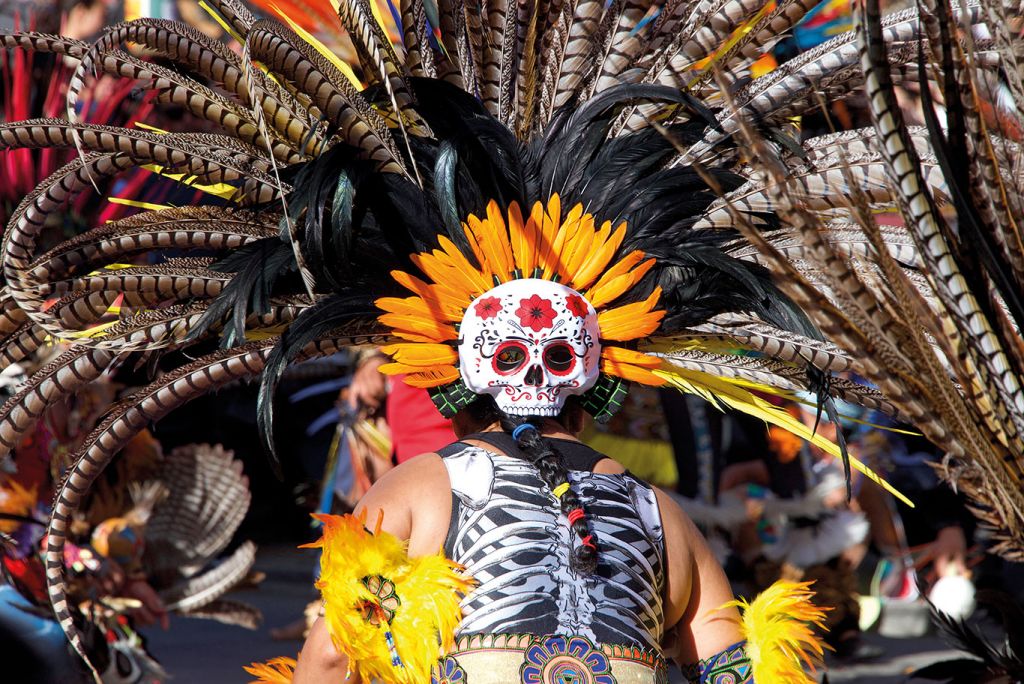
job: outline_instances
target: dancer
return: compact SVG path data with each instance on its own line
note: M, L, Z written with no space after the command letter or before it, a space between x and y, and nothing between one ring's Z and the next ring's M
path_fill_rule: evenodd
M89 486L129 434L184 402L229 381L262 374L261 425L271 453L272 392L287 363L352 344L389 343L395 366L452 416L476 401L478 383L508 386L502 397L525 399L527 381L556 376L581 391L581 406L600 420L615 410L630 382L678 387L788 427L835 454L841 451L749 391L813 389L824 412L834 417L833 395L908 418L964 464L965 483L1013 548L1021 536L1018 461L1011 452L1020 428L1018 246L1016 172L995 183L1013 155L984 154L938 126L908 133L894 114L885 52L903 75L914 73L923 36L944 57L948 103L958 102L956 26L986 21L992 38L970 43L973 68L1013 76L1008 93L1019 93L1003 9L988 2L925 8L929 22L908 11L882 20L871 3L857 18L879 141L897 141L878 154L870 146L875 134L861 131L796 141L792 118L862 85L856 34L844 34L752 81L745 70L814 4L797 0L759 9L739 0L711 4L561 3L401 5L401 48L396 50L364 1L342 1L339 15L357 47L358 71L333 57L302 28L255 17L234 0L207 2L243 48L241 55L179 23L141 20L110 27L93 46L37 35L7 35L4 44L61 52L81 60L69 83L67 119L21 122L0 126L5 146L67 147L83 152L26 199L12 218L4 244L8 333L24 323L40 334L74 336L80 345L54 371L28 380L44 403L98 376L120 351L188 350L162 359L165 374L124 400L84 446L54 507L47 547L51 600L73 644L80 644L67 608L59 560L71 518ZM149 166L201 186L208 199L198 206L153 208L43 251L36 242L41 221L70 194L132 166ZM86 122L76 108L82 86L93 69L135 77L219 127L220 134L153 133ZM929 165L974 174L945 180L987 247L979 269L959 269L957 259L970 259L926 192L944 197L938 173L913 172L916 144ZM467 311L478 319L517 315L523 339L476 367L461 368ZM171 259L159 265L97 272L128 253L164 258L171 249L218 250L217 262ZM555 339L539 336L556 319L573 322L564 334L591 340L516 366ZM981 129L980 101L951 109L957 131ZM138 43L182 68L171 70L118 51L122 42ZM894 203L906 209L905 226L878 228L874 216ZM97 332L98 312L122 295L122 321ZM827 374L852 368L886 392ZM1011 133L1015 113L998 106L991 121ZM477 354L493 353L483 324ZM781 274L785 297L759 261ZM10 409L0 428L24 425ZM521 296L492 288L535 288ZM964 202L988 202L972 213Z

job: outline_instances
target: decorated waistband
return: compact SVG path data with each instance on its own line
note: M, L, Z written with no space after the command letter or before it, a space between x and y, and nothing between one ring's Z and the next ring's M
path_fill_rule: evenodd
M658 652L631 646L596 645L586 637L575 635L550 635L544 636L499 634L495 635L471 635L458 638L453 650L438 662L430 684L667 684L667 670L664 658Z

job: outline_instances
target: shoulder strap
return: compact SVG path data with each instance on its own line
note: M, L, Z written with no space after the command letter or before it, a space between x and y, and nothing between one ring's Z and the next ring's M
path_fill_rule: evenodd
M471 445L468 444L462 441L456 441L445 446L437 450L436 452L442 459L460 452Z
M549 438L555 451L561 456L564 466L569 470L591 472L596 464L607 457L588 446L577 441ZM516 442L509 433L501 432L485 432L468 435L463 439L480 441L495 447L510 456L524 460L529 460L519 448Z

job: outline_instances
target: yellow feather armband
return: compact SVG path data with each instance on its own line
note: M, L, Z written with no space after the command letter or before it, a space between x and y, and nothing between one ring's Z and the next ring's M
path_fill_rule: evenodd
M307 547L321 548L321 576L316 585L324 600L324 617L334 646L349 659L349 666L365 681L377 680L399 684L419 684L430 681L431 666L452 646L455 628L461 618L460 598L469 588L471 580L461 572L462 568L440 554L412 559L408 557L405 544L393 535L380 531L380 519L373 532L365 528L365 512L361 517L351 516L315 515L323 524L323 538Z
M754 682L777 684L813 684L816 680L806 675L805 666L813 670L822 664L823 646L814 629L825 630L823 622L826 610L813 604L811 600L814 594L809 588L811 582L798 583L779 580L749 602L741 599L727 603L723 607L738 607L743 612L739 624L742 637L746 642L745 649Z

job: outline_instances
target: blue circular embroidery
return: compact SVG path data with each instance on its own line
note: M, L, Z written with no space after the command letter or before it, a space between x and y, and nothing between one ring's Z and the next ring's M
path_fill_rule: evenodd
M444 656L432 670L431 684L465 684L467 680L465 672L454 657L448 656Z
M526 661L521 669L521 684L617 684L612 674L609 659L586 638L577 636L569 637L555 635L543 638L529 647L525 655Z

